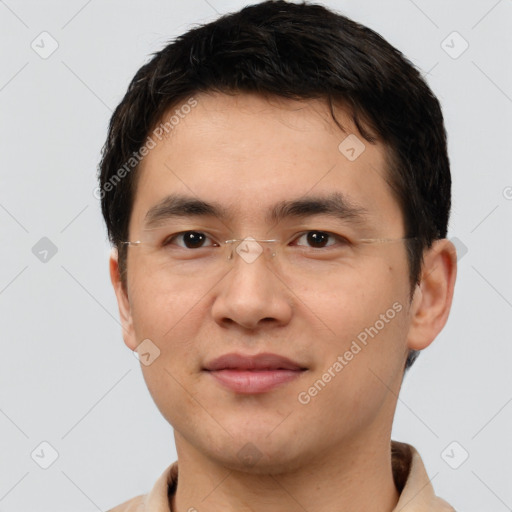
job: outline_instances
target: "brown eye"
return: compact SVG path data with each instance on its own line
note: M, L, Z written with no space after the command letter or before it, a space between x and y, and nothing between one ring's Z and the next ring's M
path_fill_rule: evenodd
M348 243L344 237L339 236L332 233L321 231L307 231L299 236L297 245L302 246L308 246L311 248L315 248L319 249L332 246L337 243L342 245ZM299 242L302 240L302 243Z
M203 247L205 242L210 239L204 233L195 231L187 231L185 232L179 233L170 237L165 240L164 245L170 245L177 241L175 245L189 249L195 249ZM213 245L212 243L206 245L206 246Z
M316 247L323 247L327 244L329 236L331 236L327 233L321 232L313 232L315 231L307 233L307 241L311 246Z

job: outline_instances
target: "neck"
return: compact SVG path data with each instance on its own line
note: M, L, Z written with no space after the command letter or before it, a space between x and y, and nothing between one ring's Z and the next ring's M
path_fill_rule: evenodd
M173 512L190 512L206 510L210 512L282 512L292 510L306 510L310 512L341 512L357 510L368 512L392 512L400 498L394 483L391 462L391 452L389 438L382 440L383 435L375 442L363 437L364 441L351 440L338 449L322 454L317 454L295 468L273 472L270 468L262 473L255 470L243 472L231 469L201 454L180 435L175 432L179 472L177 489L171 503Z

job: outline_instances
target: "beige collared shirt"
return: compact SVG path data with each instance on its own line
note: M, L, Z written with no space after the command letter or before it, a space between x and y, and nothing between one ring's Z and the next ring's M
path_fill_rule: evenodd
M400 498L393 512L456 512L445 500L436 496L433 489L420 456L412 445L391 441L393 475L397 489L400 493ZM176 490L178 474L178 463L174 462L160 476L149 493L135 497L109 510L108 512L171 512L169 498Z

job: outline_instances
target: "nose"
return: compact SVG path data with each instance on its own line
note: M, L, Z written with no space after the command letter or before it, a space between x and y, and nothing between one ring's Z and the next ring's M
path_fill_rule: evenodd
M212 307L212 314L215 321L223 327L235 324L247 329L257 329L265 325L274 326L284 326L291 320L293 310L292 303L292 295L279 277L268 265L269 258L262 254L255 259L244 257L243 252L233 252L233 266L231 270L218 285L218 291Z

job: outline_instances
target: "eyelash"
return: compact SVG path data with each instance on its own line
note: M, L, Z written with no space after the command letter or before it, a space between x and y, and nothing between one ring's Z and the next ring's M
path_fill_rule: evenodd
M350 241L345 237L328 231L318 230L309 230L298 233L293 239L293 241L297 240L310 233L319 233L333 238L343 245L348 246L352 245ZM209 239L212 239L207 234L201 231L187 230L189 231L183 231L172 235L168 237L163 241L162 246L167 246L171 245L173 240L188 233L197 233L205 236ZM189 248L181 245L177 245L180 247L191 250L204 248L207 247L218 246L217 242L213 242L217 244L217 245L201 246L197 248ZM313 247L309 246L309 248L314 249L325 249L334 245L333 244L322 247Z

